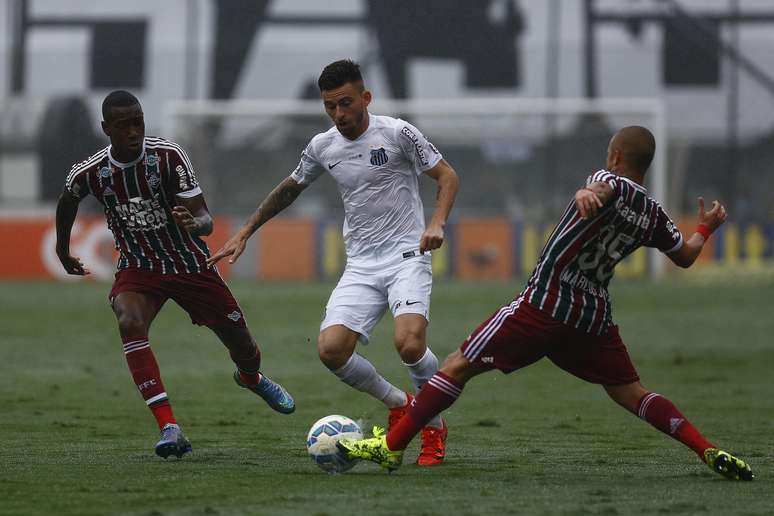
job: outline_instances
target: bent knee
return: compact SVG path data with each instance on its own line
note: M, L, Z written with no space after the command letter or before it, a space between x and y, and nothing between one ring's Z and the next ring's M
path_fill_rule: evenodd
M426 350L425 331L422 329L412 330L408 328L396 333L394 339L394 344L397 351L405 363L413 363L421 359Z
M318 339L318 354L321 361L328 369L333 370L339 369L347 363L352 353L346 345L340 341L326 338L322 333Z
M636 412L638 406L640 401L648 392L638 381L633 383L624 385L604 386L605 389L610 398L624 408L632 412Z
M440 369L444 373L456 379L468 378L471 368L471 363L463 354L460 350L457 350L448 355Z
M119 330L122 336L127 337L138 337L147 335L149 325L147 321L142 317L137 314L123 313L117 316Z

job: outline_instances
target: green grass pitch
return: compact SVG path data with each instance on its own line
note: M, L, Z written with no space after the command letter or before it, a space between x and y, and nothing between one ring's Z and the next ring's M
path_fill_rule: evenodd
M233 284L263 354L263 369L290 389L298 402L297 412L289 417L273 413L258 398L234 385L227 353L208 329L192 326L178 306L168 302L149 335L178 419L195 449L186 459L162 461L152 453L158 431L134 386L124 360L114 319L106 301L107 284L0 283L0 514L112 514L165 515L188 514L420 515L501 514L772 514L774 510L774 286L771 281L721 284L677 283L670 281L622 284L613 289L614 315L646 387L669 397L710 440L750 461L758 479L751 483L731 483L712 473L689 450L613 404L599 387L583 383L544 361L509 376L494 372L475 379L446 416L450 426L447 463L425 470L412 465L416 443L407 451L406 466L390 476L371 464L361 464L345 475L328 476L309 461L303 444L310 424L320 417L337 412L371 424L385 422L386 410L342 384L319 363L316 354L317 325L332 284ZM521 283L464 283L436 280L428 342L441 358L456 348L476 325L520 290ZM389 379L406 388L410 382L392 346L390 316L381 322L369 346L360 349Z

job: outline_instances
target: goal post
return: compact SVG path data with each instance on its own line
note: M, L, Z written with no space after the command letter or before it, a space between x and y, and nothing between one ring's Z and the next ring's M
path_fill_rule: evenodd
M462 185L453 216L478 217L504 217L537 225L554 223L571 196L570 189L594 171L604 166L605 146L615 130L626 125L644 125L652 131L656 140L657 151L647 177L647 188L670 212L671 200L667 188L667 157L666 110L662 100L655 98L582 98L465 97L442 99L376 100L369 106L369 112L404 118L419 128L462 174ZM165 103L162 108L161 135L176 141L192 153L200 175L205 174L210 204L213 188L222 199L217 209L241 216L254 206L245 201L244 181L254 182L259 190L266 191L294 168L304 147L314 134L331 127L319 100L176 100ZM341 213L335 190L329 186L300 212L311 217ZM657 250L648 252L648 270L654 277L663 273L665 262ZM277 167L281 176L271 176L270 170ZM251 199L255 202L256 190L251 188ZM430 200L425 202L426 210L434 205Z

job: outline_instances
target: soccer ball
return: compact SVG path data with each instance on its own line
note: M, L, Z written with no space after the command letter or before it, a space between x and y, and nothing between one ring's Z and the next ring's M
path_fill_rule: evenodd
M350 460L335 446L341 438L362 439L363 435L358 423L349 418L339 415L330 415L320 419L313 424L307 436L307 450L312 460L322 469L330 473L342 473L349 470L357 463L358 459Z

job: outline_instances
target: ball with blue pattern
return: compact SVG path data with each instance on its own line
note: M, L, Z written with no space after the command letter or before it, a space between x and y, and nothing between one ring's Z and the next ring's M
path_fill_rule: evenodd
M307 449L311 458L320 468L329 473L342 473L352 468L359 460L349 460L336 446L336 442L341 438L356 439L363 439L363 433L358 423L347 417L339 415L330 415L320 419L313 424L307 436Z

